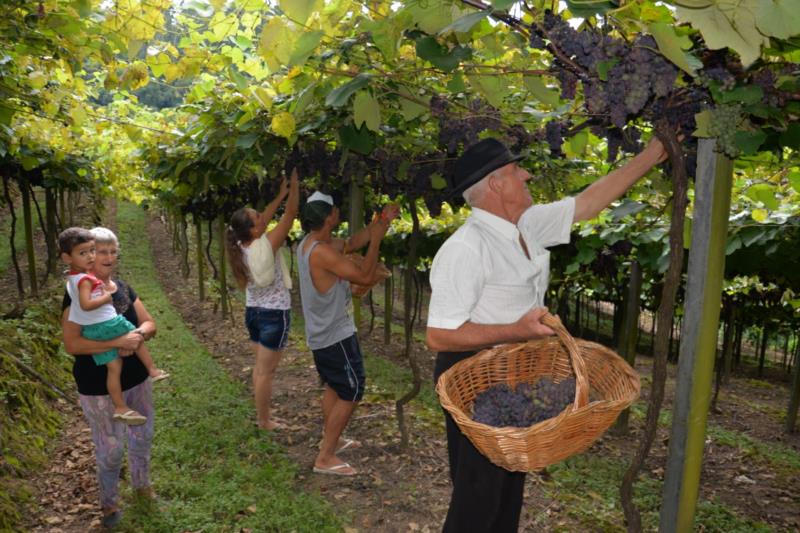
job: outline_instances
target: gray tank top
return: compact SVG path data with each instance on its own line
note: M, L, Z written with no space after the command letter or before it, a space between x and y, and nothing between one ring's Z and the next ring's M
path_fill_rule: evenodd
M305 237L297 247L299 277L302 308L305 324L305 331L308 347L313 350L325 348L353 335L356 330L353 320L348 311L351 300L350 285L348 281L340 279L326 293L321 293L314 287L310 273L309 260L310 254L320 241L313 241L305 252L304 250L306 241L309 237Z

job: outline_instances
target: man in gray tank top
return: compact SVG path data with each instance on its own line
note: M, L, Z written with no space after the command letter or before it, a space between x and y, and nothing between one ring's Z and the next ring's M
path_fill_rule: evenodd
M339 224L339 211L330 196L317 192L310 196L302 211L301 220L307 235L297 248L300 289L307 342L313 353L316 368L324 384L322 403L323 417L323 439L312 470L317 473L354 476L357 471L336 455L345 449L358 447L358 443L340 438L364 390L365 373L354 322L347 309L351 300L350 282L365 285L373 285L377 274L379 246L393 218L397 216L399 209L396 205L387 206L370 224L346 240L332 238L332 232ZM344 255L369 245L363 262L359 266Z

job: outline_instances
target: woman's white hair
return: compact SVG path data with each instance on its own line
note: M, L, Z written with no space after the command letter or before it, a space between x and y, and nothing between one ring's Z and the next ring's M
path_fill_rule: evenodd
M95 227L90 230L95 239L95 244L112 244L119 248L119 242L116 235L110 229L103 227Z

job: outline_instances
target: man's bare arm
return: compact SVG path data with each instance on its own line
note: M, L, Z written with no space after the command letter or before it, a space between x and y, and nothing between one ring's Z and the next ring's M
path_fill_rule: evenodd
M647 147L624 166L597 180L575 197L575 210L573 218L573 222L584 220L589 220L595 217L612 202L618 199L635 183L655 166L666 158L666 152L661 142L654 138Z
M456 329L447 329L428 327L426 333L426 342L430 350L439 352L444 351L465 351L481 349L498 344L523 341L553 335L553 330L541 323L541 317L547 313L547 308L537 308L529 311L515 323L500 325L490 325L478 324L467 321Z

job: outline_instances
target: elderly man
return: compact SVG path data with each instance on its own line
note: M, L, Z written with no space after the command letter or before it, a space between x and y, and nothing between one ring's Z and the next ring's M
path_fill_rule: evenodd
M427 326L427 343L430 349L438 352L434 375L435 380L455 363L473 355L482 348L503 343L522 341L554 333L539 321L546 312L543 303L549 280L549 254L546 247L569 242L571 223L593 218L666 157L663 145L655 140L623 167L598 180L579 194L550 204L534 205L527 185L531 175L517 164L522 156L512 154L499 140L487 138L469 147L456 163L455 174L451 188L453 194L461 193L472 209L472 215L443 245L434 258L430 278L432 290ZM525 474L501 469L485 458L461 432L451 416L445 412L450 470L453 492L444 527L445 532L496 533L517 531L523 496Z
M351 299L350 281L368 286L374 282L378 262L379 246L393 218L397 216L400 208L390 204L367 227L356 233L348 241L332 238L332 232L340 223L338 208L334 206L332 197L315 191L309 198L303 209L301 218L304 230L308 232L297 248L300 288L307 343L313 354L315 365L324 385L322 402L323 418L323 438L313 468L314 473L351 476L356 474L356 470L337 456L341 451L359 446L356 441L342 439L341 435L364 392L365 373L355 325L348 311ZM361 265L351 261L344 254L368 246L366 255Z

